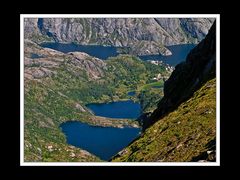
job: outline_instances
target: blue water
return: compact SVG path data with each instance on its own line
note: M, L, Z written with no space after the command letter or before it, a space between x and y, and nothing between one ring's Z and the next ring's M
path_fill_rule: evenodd
M181 62L185 60L188 54L196 45L194 44L184 44L182 45L176 45L167 47L172 53L172 55L170 56L155 55L151 55L141 56L140 58L143 60L159 60L172 66L175 66Z
M90 126L90 125L79 122L73 122L69 121L69 122L64 123L60 126L64 134L66 135L67 139L67 143L72 145L83 149L99 157L103 160L108 160L124 148L133 140L137 137L141 129L137 128L128 128L128 127L121 129L122 128L102 127L98 127Z
M38 22L37 23L38 27L40 30L41 32L43 29L43 18L38 18Z
M31 56L32 59L41 58L43 58L43 56L36 54L32 53Z
M152 86L152 88L163 88L163 86Z
M139 117L141 113L141 108L139 103L136 103L130 100L126 100L128 101L121 101L108 103L104 103L88 104L85 106L88 108L92 111L93 111L96 116L100 116L112 118L122 118L131 119L135 119Z
M72 43L68 44L58 43L42 43L41 46L51 48L65 53L77 51L88 53L89 55L105 60L109 57L113 57L118 55L117 48L112 46L91 45L79 45ZM168 47L172 54L171 56L153 55L139 56L140 59L145 60L160 60L172 66L175 66L186 59L187 54L189 53L191 49L192 49L197 45L191 44L185 44L181 45L177 45L171 46Z
M80 52L84 52L92 56L105 60L109 57L113 57L118 55L116 47L110 46L91 45L79 45L72 43L68 44L58 43L42 43L41 46L44 47L45 47L60 51L64 53L79 51Z
M131 91L129 92L128 93L129 96L133 96L137 93L135 91Z

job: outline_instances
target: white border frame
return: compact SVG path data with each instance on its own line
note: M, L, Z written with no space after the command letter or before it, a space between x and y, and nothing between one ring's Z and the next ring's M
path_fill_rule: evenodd
M134 14L136 15L130 14L54 14L56 15L48 14L20 14L20 165L23 166L220 166L220 14ZM157 18L216 18L216 77L217 75L216 82L217 87L216 98L216 104L217 108L216 113L216 162L24 162L24 18Z

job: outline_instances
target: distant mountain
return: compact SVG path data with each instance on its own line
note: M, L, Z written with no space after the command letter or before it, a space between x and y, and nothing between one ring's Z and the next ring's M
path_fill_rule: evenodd
M192 161L216 161L216 75L216 24L214 23L205 39L200 42L188 55L186 61L176 66L176 67L169 79L166 82L164 88L164 96L159 103L157 109L147 118L143 122L144 131L142 135L119 153L111 160L116 161L148 161L169 162Z
M91 44L106 45L111 45L121 47L126 47L125 52L137 55L157 54L168 55L172 54L165 46L190 43L198 43L205 37L214 20L209 18L26 18L24 22L25 32L25 38L30 39L35 42L51 41L83 44L87 45Z

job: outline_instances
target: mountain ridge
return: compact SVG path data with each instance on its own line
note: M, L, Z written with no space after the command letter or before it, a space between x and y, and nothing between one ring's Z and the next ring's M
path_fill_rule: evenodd
M171 51L166 46L181 44L192 43L198 43L204 38L213 22L214 19L208 18L141 18L82 18L26 18L24 22L25 28L25 37L33 40L36 42L52 41L70 43L74 42L78 44L89 45L89 44L102 45L110 45L118 47L124 47L126 52L136 55L145 55L154 54L171 55Z
M80 28L77 24L82 24L84 40L95 33L91 31L85 18L76 23L71 19L61 19L53 18L56 20L48 19L44 22L37 19L25 19L24 66L24 104L25 108L24 117L25 128L24 137L25 161L101 161L99 158L78 148L67 145L66 138L60 130L59 125L64 122L71 120L78 120L95 126L112 127L120 128L126 126L138 127L137 121L125 120L114 121L113 119L94 116L86 107L86 103L94 103L116 101L127 99L128 98L152 106L146 110L151 112L157 107L148 102L152 100L157 101L163 97L163 89L151 88L151 84L154 84L154 78L159 77L168 78L172 71L164 64L156 65L143 61L132 55L121 55L102 60L81 52L64 53L47 48L42 48L39 43L47 41L53 41L60 42L65 38L71 41L75 38L80 41L80 36L76 37L62 32L70 28L70 24L75 23L76 32ZM137 152L127 147L116 156L116 160L142 161L143 159L137 157L145 147L146 141L139 146L138 142L148 140L153 137L149 142L157 138L148 134L167 132L166 138L173 137L171 129L179 122L193 128L189 131L188 142L197 143L191 140L196 136L191 136L192 130L203 130L209 125L209 134L199 134L200 140L204 146L210 143L209 147L201 147L197 146L199 151L190 158L184 157L184 160L190 160L198 161L207 155L207 159L214 160L214 126L214 98L215 83L214 78L215 73L214 64L214 37L214 29L213 25L207 36L188 56L186 62L179 65L165 84L164 94L165 98L160 101L156 110L142 122L144 131L140 138L133 142L130 146L141 150ZM149 25L146 29L152 32L151 21L162 26L157 28L165 39L165 43L170 43L167 38L174 42L182 34L192 30L192 35L200 39L209 30L194 30L194 25L183 28L175 27L175 23L184 24L198 23L202 20L192 22L184 19L175 19L173 25L167 21L166 22L153 19L140 19L137 27ZM162 43L155 42L159 39L143 33L139 35L140 41L124 39L121 45L126 45L135 43L129 52L138 54L145 53L148 48L150 53L168 51ZM186 132L181 129L175 129L173 142L160 143L166 147L167 155L184 146L179 132ZM145 160L163 161L168 160L183 160L174 158L164 159L154 153L159 153L159 144L152 144L154 147ZM111 26L111 21L102 21L100 23L100 32L99 43L107 43L108 33L104 39L105 27ZM121 19L115 22L117 27L122 27L126 21ZM132 32L125 28L126 32L116 31L124 37ZM130 97L126 94L131 91L136 91L136 96ZM194 110L192 104L204 99L195 105L201 110ZM187 120L192 117L200 117L197 121ZM191 37L184 36L185 40L192 41ZM211 25L211 20L205 18L206 23ZM127 25L131 26L133 19L130 19ZM172 119L176 114L181 119ZM137 30L132 37L139 36ZM127 152L134 152L137 156L133 156ZM206 149L211 152L209 157ZM163 117L166 121L159 121ZM171 33L171 31L178 32L177 34ZM207 117L210 122L205 122ZM161 86L160 80L157 84ZM168 28L172 30L167 32Z

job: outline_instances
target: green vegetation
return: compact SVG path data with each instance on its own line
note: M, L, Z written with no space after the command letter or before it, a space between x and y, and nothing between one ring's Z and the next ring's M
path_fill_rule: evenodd
M192 98L183 103L174 111L170 113L158 121L144 132L139 138L113 158L113 161L138 161L151 162L149 161L158 162L156 161L165 162L194 161L200 160L206 152L210 152L214 151L214 142L216 138L216 78L207 82L202 88L195 92ZM214 157L209 156L208 161L214 161Z
M138 96L138 97L140 101L141 107L142 105L142 111L145 113L149 112L153 112L157 107L158 102L160 101L163 96L163 89L161 88L162 89L154 88L150 88L146 91L141 91ZM151 87L150 85L149 87Z
M152 83L146 84L140 87L139 87L138 91L142 91L141 90L145 91L150 89L151 88L163 88L164 84L163 80L159 80L161 81L157 81Z
M81 52L64 53L39 47L36 43L56 41L74 41L73 43L128 46L118 48L119 53L140 55L156 53L168 54L167 48L162 43L177 41L175 43L197 42L194 30L202 27L195 25L191 25L183 19L173 32L165 29L166 21L162 28L160 19L156 20L155 25L161 25L153 28L147 27L155 21L144 19L135 19L131 22L126 19L124 24L123 20L105 21L80 18L72 19L67 18L62 21L63 34L52 24L51 20L46 22L46 29L50 28L52 33L61 38L57 39L50 33L38 33L36 19L24 22L26 28L24 47L25 62L24 73L24 161L29 162L37 161L50 162L80 162L101 161L101 159L81 149L68 145L66 139L60 128L61 123L68 121L81 121L96 126L121 128L127 126L138 127L139 123L135 120L125 119L113 119L96 116L86 108L86 104L115 101L130 99L140 102L143 113L139 121L143 126L144 132L126 148L113 157L113 161L175 162L180 161L197 161L202 160L215 161L216 127L216 80L212 79L215 75L215 45L216 33L214 29L215 25L211 29L205 40L191 52L186 61L177 67L172 77L166 85L166 96L160 101L163 96L163 80L169 77L172 69L163 64L155 65L130 55L121 55L102 61ZM41 58L32 59L32 54L41 55ZM128 91L136 91L134 96L128 96ZM74 35L76 28L80 33ZM160 44L158 37L163 38ZM174 19L173 26L177 24ZM205 85L201 84L209 80ZM136 23L135 28L132 23Z
M44 54L45 58L40 60L36 59L25 66L25 71L37 72L45 70L53 72L53 74L36 78L25 79L24 121L25 133L24 140L25 138L25 161L100 161L100 159L79 149L67 145L65 136L61 131L59 127L61 123L71 120L75 120L98 126L111 126L115 127L132 126L137 127L139 122L127 119L117 120L94 116L85 106L85 104L99 102L105 102L129 99L127 92L131 90L146 89L141 87L148 83L152 83L152 79L160 73L164 75L170 74L164 67L153 65L148 62L144 62L133 56L123 55L106 60L104 65L100 66L99 62L90 57L85 58L84 63L92 62L92 67L89 69L84 68L86 64L80 65L73 64L79 61L72 56L64 54L51 54L46 50L41 49L39 46L26 43L25 54L29 56L32 52ZM97 79L92 78L91 73L95 74L100 71L102 75L98 75ZM155 92L154 96L159 98L163 94ZM50 58L52 66L48 64ZM145 91L140 91L143 95ZM139 100L136 95L135 100ZM163 91L158 89L158 92Z
M112 83L109 85L115 88L116 88L116 95L120 97L121 98L128 98L127 96L127 92L132 91L136 91L137 93L141 93L141 91L144 91L151 87L156 86L160 86L164 84L161 80L157 82L153 82L153 78L160 74L169 76L171 74L162 66L157 66L152 64L148 62L142 61L134 56L126 55L120 55L120 56L112 58L111 57L108 61L107 59L108 66L108 70L109 74L107 77L112 79L108 81ZM161 91L163 90L158 90ZM158 93L161 94L163 93Z

